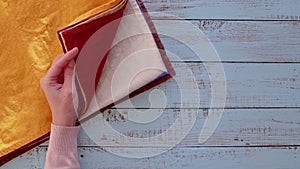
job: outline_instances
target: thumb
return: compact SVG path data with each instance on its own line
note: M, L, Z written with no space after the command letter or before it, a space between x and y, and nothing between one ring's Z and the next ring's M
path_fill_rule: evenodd
M71 60L65 68L64 71L64 84L63 84L65 88L67 88L71 89L72 87L72 83L74 72L75 67L75 63L74 60Z

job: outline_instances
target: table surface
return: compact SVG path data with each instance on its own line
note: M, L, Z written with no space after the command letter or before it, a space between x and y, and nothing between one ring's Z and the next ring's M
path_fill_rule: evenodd
M79 138L79 159L82 168L117 168L121 169L144 168L200 168L213 169L217 168L246 169L260 168L267 169L300 169L300 1L295 0L171 0L146 0L145 5L150 12L152 18L177 74L176 79L172 79L158 86L155 91L163 91L166 97L167 102L165 106L150 106L148 99L149 91L132 99L132 104L141 111L150 111L155 114L163 114L152 123L142 124L134 123L121 116L133 110L126 106L106 111L103 117L117 130L127 136L141 138L146 138L161 134L161 145L127 146L124 140L113 140L118 146L99 146L92 141L85 132L81 131ZM198 111L198 115L192 129L180 143L164 153L151 157L137 159L119 156L114 154L133 150L134 153L144 150L156 150L160 148L170 148L164 144L164 140L171 140L181 136L179 132L172 135L163 134L181 115L192 114ZM219 110L223 107L214 107L211 103L211 95L214 84L227 85L226 103L221 121L212 136L204 143L198 143L199 135L205 121L209 118L210 110ZM43 168L47 149L47 142L6 164L1 168ZM196 48L198 40L195 29L205 34L213 45L219 55L220 59L205 57L199 58L189 45ZM210 73L216 66L224 69L226 81L222 81L217 78L211 78ZM188 42L165 35L166 31L189 41ZM194 81L186 77L186 68L192 71ZM192 85L188 83L178 84L177 79L188 81L197 85ZM180 26L187 22L194 27L189 29ZM199 92L200 102L195 97L194 91ZM185 123L178 127L186 128ZM182 94L189 97L182 99ZM110 153L111 149L114 149L115 153Z

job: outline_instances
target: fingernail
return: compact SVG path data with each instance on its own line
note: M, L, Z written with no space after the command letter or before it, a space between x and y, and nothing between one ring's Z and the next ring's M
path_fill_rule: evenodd
M78 51L78 47L75 47L71 50L74 51Z
M78 47L75 47L73 48L66 53L74 52L76 52L74 51L78 52Z

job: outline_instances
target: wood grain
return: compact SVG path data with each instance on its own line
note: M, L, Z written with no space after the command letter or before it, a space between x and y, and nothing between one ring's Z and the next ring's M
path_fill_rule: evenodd
M300 22L287 21L283 22L275 21L235 21L213 20L194 20L190 21L176 20L153 20L163 43L167 51L171 52L177 55L180 59L175 58L170 55L170 59L173 61L177 61L181 60L186 61L209 61L205 57L199 58L189 47L196 43L204 41L194 36L201 31L205 34L215 48L220 57L220 61L227 62L300 62ZM166 36L165 32L171 32L177 36L172 37ZM188 25L195 28L183 29L179 26ZM179 42L184 39L189 39L185 42ZM206 51L200 50L200 55ZM194 48L201 48L201 46L196 47Z
M300 3L298 0L236 0L183 0L148 0L144 1L145 5L153 18L175 18L168 15L174 15L182 19L218 19L241 20L300 20L300 13L299 9ZM150 13L152 12L161 12L159 13Z
M241 168L246 169L260 168L267 169L280 169L284 168L293 169L299 169L300 165L299 161L300 155L299 151L300 147L296 146L291 146L289 147L256 147L252 148L244 147L218 148L191 148L187 147L181 148L175 148L161 155L150 158L136 159L124 158L111 154L100 148L84 147L79 147L79 159L81 168L86 169L133 169L149 168L168 169L180 168L189 169L203 168L210 169L222 168L241 169ZM31 168L42 169L45 161L46 148L44 147L34 149L28 153L18 158L2 167L3 169L18 168Z
M118 131L128 136L135 137L149 137L161 133L169 127L179 115L199 111L195 124L189 134L176 147L165 153L155 157L140 159L133 159L116 156L97 146L88 136L85 132L81 131L79 138L79 157L81 168L133 169L138 168L177 168L194 169L202 168L213 169L217 168L244 169L262 168L267 169L300 169L300 163L300 125L300 22L300 1L296 0L178 0L145 0L144 2L150 14L177 73L176 77L156 87L154 91L161 91L165 93L167 100L166 106L150 106L149 98L151 90L131 99L133 106L141 111L150 110L155 113L161 111L165 112L160 118L148 124L138 124L129 121L117 111L125 114L133 110L127 105L119 106L119 110L111 109L104 112L105 119ZM208 110L211 100L211 84L224 84L224 81L216 80L210 80L209 73L217 67L223 66L226 77L227 91L227 98L222 120L212 137L205 144L198 144L198 138L204 122L208 117ZM43 168L47 149L47 142L21 156L1 167L5 169L16 168ZM194 34L200 31L203 32L211 42L220 56L220 60L213 60L205 57L199 58L187 45L195 44L199 41ZM187 69L191 70L192 74L198 87L192 87L193 81L185 75ZM183 29L180 25L185 22L189 22L194 29ZM124 151L124 146L120 140L120 146L114 147L116 151ZM180 91L184 91L188 97L182 101ZM151 94L159 103L159 92ZM200 93L200 102L195 98L195 90ZM163 33L170 32L177 35L178 39ZM132 146L128 148L138 151L140 147ZM187 43L179 41L183 39L188 39ZM144 148L154 149L155 147L144 146ZM183 81L180 86L178 81ZM178 59L172 53L180 57ZM173 139L175 135L167 139ZM90 127L94 126L91 122Z
M154 113L162 111L165 112L158 119L150 123L144 124L133 123L122 115L130 113L133 110L129 109L127 110L109 110L104 113L104 117L115 130L129 137L143 138L148 137L153 137L160 134L170 127L178 117L179 114L186 114L198 111L197 119L191 131L181 142L178 146L210 147L211 146L267 146L290 145L299 145L300 141L300 109L225 109L220 123L219 124L217 129L208 141L203 144L198 144L198 138L204 123L208 116L208 109L202 109L198 110L194 109L184 109L153 110L148 113ZM92 129L100 121L92 119L87 127L81 130L78 142L80 146L95 146L95 144L86 133L85 130ZM115 142L106 136L95 133L93 134L99 136L98 141L105 137L109 142ZM162 136L161 140L171 140L177 137L177 135L173 135L170 137ZM124 146L122 139L118 139L119 145L120 147ZM182 123L180 128L187 128ZM141 112L147 111L147 109L140 109Z
M167 103L165 107L163 107L159 104L155 104L150 108L206 108L210 107L211 101L211 84L218 84L223 85L225 81L217 81L219 80L210 81L206 70L212 71L219 66L223 66L226 77L227 93L226 108L239 108L284 107L300 107L300 64L273 64L251 63L246 64L232 63L186 63L173 63L173 65L177 74L174 78L154 88L163 92L167 99ZM136 108L148 108L151 106L148 100L149 94L152 90L150 90L131 99L132 104ZM190 69L197 84L196 88L191 88L193 81L186 76L187 69ZM156 95L154 94L156 101L161 99L161 92ZM131 108L126 104L124 105L120 105L119 108ZM200 102L198 102L197 96L196 91L199 91ZM181 98L181 92L183 92L188 97Z

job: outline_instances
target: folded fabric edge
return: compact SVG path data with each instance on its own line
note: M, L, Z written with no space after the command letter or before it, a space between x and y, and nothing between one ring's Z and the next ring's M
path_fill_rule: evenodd
M142 11L143 13L143 15L149 27L157 46L162 57L162 59L167 69L168 73L171 77L176 75L176 73L172 66L170 61L168 57L167 56L165 49L159 37L156 29L146 8L142 0L135 0L139 3L137 3Z
M108 109L114 106L115 105L135 96L152 88L166 81L172 77L172 75L171 74L167 72L163 72L156 78L146 85L134 91L128 95L122 98L116 102L112 103L107 106L100 109L99 111L95 112L84 118L80 119L80 123L83 123L94 117L100 113L101 112L103 112Z
M93 20L97 19L101 17L106 17L104 16L111 15L113 13L123 9L126 5L128 1L129 0L121 0L120 3L113 8L109 10L98 13L84 19L74 24L68 26L64 28L57 31L57 33L59 40L60 40L63 51L65 54L68 51L66 42L65 41L63 33L66 31L69 31L71 28L80 27L85 24L85 23L90 21Z

